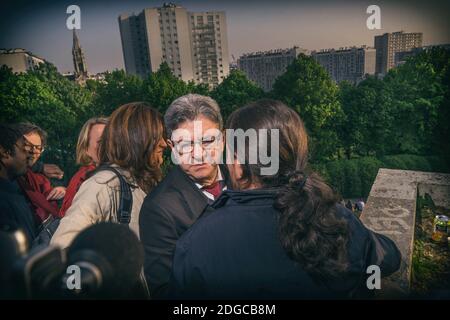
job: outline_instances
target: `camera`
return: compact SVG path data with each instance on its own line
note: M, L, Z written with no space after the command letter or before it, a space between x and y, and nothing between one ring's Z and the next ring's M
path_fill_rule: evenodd
M19 230L12 233L0 232L0 280L1 286L0 297L4 299L116 299L130 298L145 299L149 298L148 291L142 272L143 262L143 249L136 236L127 226L111 223L100 223L86 229L75 238L70 247L64 250L54 246L38 246L28 250L27 240L24 233Z

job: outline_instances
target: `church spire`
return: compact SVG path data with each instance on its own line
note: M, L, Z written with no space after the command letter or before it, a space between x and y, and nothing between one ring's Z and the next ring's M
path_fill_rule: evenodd
M87 78L88 76L87 66L86 63L82 49L79 43L79 40L75 29L73 29L73 45L72 52L74 65L75 77L78 78Z
M73 32L73 50L80 48L81 50L79 43L78 37L76 33L76 29L74 27Z

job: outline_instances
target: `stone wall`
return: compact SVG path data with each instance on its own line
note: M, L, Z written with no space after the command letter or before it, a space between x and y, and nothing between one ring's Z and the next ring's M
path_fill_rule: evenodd
M379 293L380 297L390 297L395 292L394 296L403 295L407 295L410 289L411 267L413 249L416 212L416 203L417 195L430 194L436 205L450 208L450 174L436 173L402 170L380 169L370 192L367 203L361 216L361 220L368 228L391 238L397 245L402 255L402 263L399 271L387 278L382 280L382 287Z

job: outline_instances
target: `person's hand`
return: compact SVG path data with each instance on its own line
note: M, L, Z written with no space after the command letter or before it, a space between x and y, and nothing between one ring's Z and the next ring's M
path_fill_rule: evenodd
M43 171L44 175L48 178L62 179L64 175L64 173L57 165L53 164L44 164L43 167Z
M66 188L62 186L58 186L58 187L53 188L50 192L47 197L47 200L58 200L64 198L66 192Z

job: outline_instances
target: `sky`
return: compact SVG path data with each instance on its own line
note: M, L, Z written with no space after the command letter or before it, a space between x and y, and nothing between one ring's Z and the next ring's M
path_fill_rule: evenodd
M182 0L173 2L184 7L189 11L205 11L218 10L226 12L229 49L229 54L237 58L242 54L257 51L291 47L295 45L310 50L366 45L373 46L375 35L402 30L406 32L423 32L424 45L450 43L450 1L429 0L425 1L409 0L378 1L352 0L334 1L314 0L270 0L227 0ZM118 20L118 16L123 13L140 13L144 8L159 7L166 1L140 0L99 0L72 0L46 1L2 0L0 7L0 48L24 48L56 65L60 72L73 71L72 53L72 32L66 28L67 7L73 3L81 8L81 29L78 34L87 62L89 72L94 73L124 68ZM366 21L370 14L365 11L369 5L379 5L381 12L381 30L369 30L366 25Z

